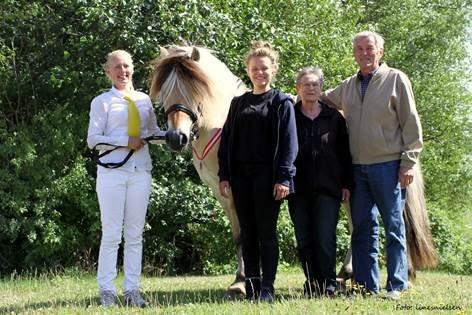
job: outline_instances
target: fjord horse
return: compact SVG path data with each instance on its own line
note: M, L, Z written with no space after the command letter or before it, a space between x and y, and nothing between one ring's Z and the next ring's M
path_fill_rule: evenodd
M163 105L168 120L167 143L172 150L179 151L191 146L193 154L193 163L202 181L211 188L213 193L225 211L230 223L233 239L237 246L237 258L238 264L235 281L228 287L228 294L245 294L244 279L244 268L241 248L239 240L240 231L239 224L232 196L225 198L219 193L218 163L217 154L223 125L224 125L231 101L234 96L240 95L247 90L241 80L237 77L207 49L203 48L176 46L170 46L166 49L161 47L160 56L153 62L154 70L151 79L150 93L152 98L158 98Z

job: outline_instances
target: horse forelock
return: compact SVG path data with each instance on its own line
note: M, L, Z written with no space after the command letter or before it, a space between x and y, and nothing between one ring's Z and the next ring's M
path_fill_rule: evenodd
M200 47L198 49L200 57L197 63L192 58L193 47L187 46L172 46L167 48L166 53L152 62L154 70L151 78L150 96L155 99L159 97L160 103L164 103L165 111L169 108L172 96L181 96L189 108L195 112L199 112L198 127L207 130L221 127L225 120L231 100L234 96L242 94L245 89L241 82L228 68L223 62L216 58L212 50ZM169 102L164 102L167 97Z
M211 87L211 83L209 78L196 62L184 55L177 55L157 60L154 65L154 72L151 84L151 97L155 98L158 97L163 102L164 106L169 106L166 101L172 93L178 93L187 102L186 106L195 107L205 99L212 97ZM196 108L191 109L196 110Z

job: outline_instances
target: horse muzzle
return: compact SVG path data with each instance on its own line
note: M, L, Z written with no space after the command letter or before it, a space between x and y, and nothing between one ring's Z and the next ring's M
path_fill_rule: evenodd
M188 136L180 130L179 129L176 129L172 130L168 130L166 138L166 143L172 151L179 152L180 152L188 145L189 141Z

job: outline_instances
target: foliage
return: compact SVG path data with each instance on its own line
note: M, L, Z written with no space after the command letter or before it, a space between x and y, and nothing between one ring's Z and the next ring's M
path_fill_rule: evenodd
M471 93L463 86L470 78L466 65L465 43L470 39L466 32L470 15L470 1L440 0L371 1L359 0L260 0L193 0L189 1L167 0L42 0L3 0L0 6L0 137L0 198L0 273L36 268L79 265L86 268L94 268L100 236L99 212L95 194L95 168L85 143L89 105L92 98L110 85L101 68L106 53L120 47L131 52L135 60L135 86L146 91L149 72L148 62L157 56L159 45L184 41L212 48L234 73L246 80L243 59L251 40L262 38L271 41L280 52L280 67L276 87L294 93L294 73L305 65L317 65L324 68L326 87L332 87L356 71L350 40L355 32L365 29L377 30L386 37L386 62L402 70L411 78L424 128L425 142L423 165L434 235L441 254L441 266L450 271L472 273L470 254L472 216L466 212L472 208L471 129ZM154 160L154 186L145 234L145 261L148 271L154 273L213 273L233 271L234 261L229 228L221 210L207 188L202 187L188 155L178 156L159 147L151 149ZM279 227L282 261L294 262L295 250L291 224L286 211L281 214ZM339 256L347 250L346 220L343 216L338 228ZM160 124L165 125L162 111L156 107Z
M233 248L230 229L225 219L223 211L211 194L209 188L187 179L191 175L187 174L194 169L187 166L188 156L186 160L181 156L174 156L160 147L158 158L164 165L154 176L153 192L151 197L145 234L146 264L148 270L160 274L198 273L205 272L214 264L221 265L230 262L235 252L230 250L224 251L220 248ZM176 172L188 173L176 177Z

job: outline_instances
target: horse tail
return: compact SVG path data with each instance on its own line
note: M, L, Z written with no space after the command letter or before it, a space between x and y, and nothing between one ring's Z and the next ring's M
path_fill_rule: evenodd
M438 262L437 253L433 241L429 221L427 214L424 192L424 182L420 166L418 163L414 168L414 179L407 189L405 210L404 213L409 261L410 276L414 279L416 269L431 268L435 267Z

